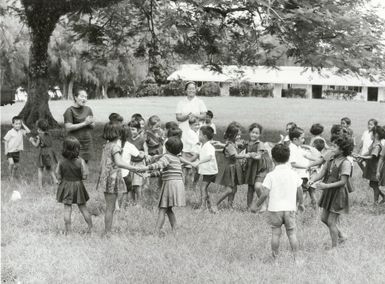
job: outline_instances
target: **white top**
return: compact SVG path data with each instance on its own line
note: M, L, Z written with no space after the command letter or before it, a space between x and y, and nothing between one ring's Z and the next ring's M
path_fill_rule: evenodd
M263 182L263 186L269 190L269 196L268 211L274 212L281 211L296 211L296 203L297 189L302 185L302 181L296 173L291 168L288 164L281 164L276 166L274 170L267 174Z
M198 173L202 175L214 175L218 173L218 168L215 153L215 149L213 145L208 141L201 148L199 154L199 159L201 160L205 160L209 157L211 159L207 162L200 164L198 168Z
M305 159L306 151L300 147L295 145L294 143L290 143L289 147L290 149L290 154L289 163L296 162L298 165L305 166L309 165L309 161L306 157ZM298 174L300 178L309 178L308 174L307 169L301 169L292 167L293 170Z
M126 141L123 148L122 149L122 160L125 162L130 164L131 162L131 156L137 157L140 154L138 149L131 143L127 141ZM125 169L121 169L122 175L124 177L128 175L129 174L129 170ZM121 140L119 140L117 144L121 147Z
M204 102L199 98L195 96L194 98L190 100L186 97L177 103L176 114L180 113L181 114L186 115L190 113L191 112L192 114L197 116L204 112L208 112ZM179 123L179 128L183 131L187 130L189 127L189 123L187 119L186 121L182 122Z
M3 138L7 146L7 151L5 154L9 153L22 151L24 150L23 145L23 136L27 134L27 132L25 129L15 130L14 128L10 129L4 137L5 138Z
M199 137L198 133L194 131L189 127L188 129L183 131L181 140L183 144L183 148L182 152L195 153L199 153L200 150L199 145Z
M202 125L206 126L210 126L214 131L214 134L218 133L216 131L216 127L214 123L209 124L205 123Z
M363 155L368 153L369 152L369 148L371 145L373 141L372 133L367 130L365 130L361 138L362 146L361 153L359 154Z

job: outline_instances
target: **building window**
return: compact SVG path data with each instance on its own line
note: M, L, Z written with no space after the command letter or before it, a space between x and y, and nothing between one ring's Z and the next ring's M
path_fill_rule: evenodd
M219 87L222 88L224 84L222 83L224 82L219 82Z
M335 86L334 85L330 85L329 88L329 89L334 90L335 90Z

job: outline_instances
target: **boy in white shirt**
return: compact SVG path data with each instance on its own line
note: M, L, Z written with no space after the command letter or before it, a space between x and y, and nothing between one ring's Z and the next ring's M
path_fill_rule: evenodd
M304 130L298 127L295 127L289 131L289 135L290 143L289 147L290 151L290 157L289 162L294 171L299 175L303 182L302 186L304 191L308 191L311 199L311 203L314 209L318 208L317 207L317 203L315 198L314 189L307 187L309 176L308 167L309 169L310 160L314 160L308 156L306 152L302 147L305 139L304 134Z
M181 131L183 131L181 140L183 143L182 157L186 160L190 162L196 161L199 155L200 146L199 143L199 136L198 132L200 127L199 120L195 117L191 117L189 120L189 128ZM184 179L185 189L188 190L192 188L193 178L193 173L191 165L184 164L183 169L183 175Z
M276 258L278 254L280 239L282 233L281 226L285 225L287 235L290 243L294 258L296 258L296 254L298 250L298 242L296 234L296 217L297 201L298 201L300 211L304 210L303 204L302 181L301 179L287 163L291 154L289 147L282 144L276 144L272 150L272 157L276 166L275 166L274 170L267 174L263 183L264 192L256 203L257 207L261 206L268 196L269 197L268 206L268 222L272 228L272 235L271 244L273 257Z
M195 166L198 166L198 172L202 177L202 182L200 188L201 199L200 202L200 208L203 210L211 207L211 203L208 188L209 184L215 182L216 176L218 172L218 168L215 154L215 150L214 146L209 142L213 139L214 133L213 127L208 126L201 126L199 136L199 141L201 142L202 146L199 153L199 160L195 164Z
M213 112L210 110L209 109L206 113L206 116L204 126L209 126L213 129L214 133L215 136L216 133L216 127L214 123L212 122L213 116Z
M16 171L20 160L20 152L24 150L23 145L23 138L26 134L30 133L30 129L24 124L21 117L16 116L12 118L12 129L8 131L4 138L4 146L5 154L9 163L10 179L12 181L14 177Z

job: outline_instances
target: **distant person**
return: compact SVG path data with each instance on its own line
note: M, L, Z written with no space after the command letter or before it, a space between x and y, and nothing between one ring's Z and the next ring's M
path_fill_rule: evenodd
M145 142L144 146L148 155L153 156L157 155L161 155L163 153L164 133L164 132L161 127L161 122L160 118L156 115L152 115L148 120L148 128L145 132Z
M337 247L338 244L343 242L347 239L345 235L339 227L341 214L347 214L349 211L349 194L347 185L352 174L352 165L347 157L352 153L354 146L353 140L347 135L340 135L333 140L334 155L326 164L322 169L320 173L312 177L309 181L309 186L311 186L317 181L322 179L324 180L315 187L323 192L318 205L323 209L321 217L321 221L328 227L330 234L333 248Z
M381 151L377 169L376 174L376 176L379 182L379 186L385 186L385 146L383 142L382 145L382 151ZM382 127L385 131L385 126L383 126ZM384 141L385 140L381 141L384 142Z
M8 162L8 166L10 174L10 180L12 181L18 168L20 160L20 154L24 149L23 138L26 134L30 133L30 129L23 123L22 117L14 116L12 119L12 129L7 132L3 139L4 141L4 149Z
M290 143L289 134L290 130L296 127L297 127L296 123L292 122L290 122L286 124L286 130L285 128L286 135L284 136L285 135L280 135L281 139L279 143L282 143L288 146Z
M210 126L213 130L214 131L214 135L217 134L216 129L216 127L212 120L214 116L212 111L210 110L209 109L206 113L205 121L204 125L206 126Z
M314 145L314 141L318 139L320 139L324 141L326 144L326 140L322 137L322 134L324 130L324 126L318 123L316 123L312 125L310 129L310 132L312 136L310 141L309 144L311 147L315 147Z
M354 133L351 127L352 123L351 119L348 117L343 117L340 122L341 126L347 130L347 134L353 139L354 143L354 145L356 145L355 140Z
M195 82L190 81L185 84L185 90L187 97L181 100L178 104L176 110L176 118L179 123L179 127L184 131L189 129L189 124L188 122L191 117L196 117L199 121L203 121L206 117L207 108L204 102L200 98L196 97L197 89Z
M44 119L39 119L36 123L37 130L38 134L36 138L31 137L29 141L33 144L33 146L39 148L38 165L38 180L39 188L43 190L43 178L44 168L48 172L52 179L55 184L59 183L54 172L54 167L57 162L57 158L55 153L52 148L53 144L52 138L48 130L48 121Z
M79 209L85 220L88 226L87 232L90 233L93 225L91 216L87 208L86 203L89 199L89 196L82 180L87 180L89 174L87 166L84 160L79 157L80 147L79 141L74 137L71 136L64 139L62 154L65 160L60 161L57 168L56 173L59 181L59 185L57 191L57 201L64 204L64 212L65 234L69 234L71 231L71 223L72 205L77 204Z
M88 96L86 90L80 89L75 92L74 97L74 104L65 111L64 115L64 120L65 128L68 134L75 137L79 140L81 146L80 151L80 156L84 159L87 164L92 157L92 150L93 146L92 137L92 131L95 125L92 109L86 106Z
M284 225L286 229L286 233L293 253L294 259L297 260L298 243L296 231L296 218L297 204L298 202L298 207L302 212L304 209L303 202L302 183L301 179L288 163L291 152L288 146L281 144L277 144L272 149L272 155L275 165L274 170L267 174L263 182L263 186L264 190L259 200L257 201L256 206L259 208L268 197L268 211L267 220L272 229L271 245L273 258L277 258L282 230L282 226Z
M367 128L362 135L361 140L359 146L360 154L363 155L367 154L371 145L373 142L374 137L373 132L374 128L378 125L378 121L377 120L372 118L373 119L369 119L367 126Z

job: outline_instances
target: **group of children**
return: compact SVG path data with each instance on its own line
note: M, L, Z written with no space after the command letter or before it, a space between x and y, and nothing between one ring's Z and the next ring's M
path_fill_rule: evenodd
M167 122L163 131L158 115L151 116L146 123L141 114L135 114L128 123L124 125L122 116L116 113L111 114L103 130L103 137L106 141L102 153L97 187L103 190L106 204L105 219L105 233L110 234L115 211L129 195L139 207L142 202L142 192L145 185L160 185L159 209L156 225L156 233L161 235L166 214L173 230L177 224L173 207L186 205L185 189L190 189L194 180L200 180L200 208L217 212L220 204L227 199L231 209L239 185L247 184L247 206L250 211L267 210L269 223L272 228L272 244L273 256L277 256L282 225L284 224L294 255L298 248L295 219L297 208L304 211L304 197L309 194L312 206L316 208L317 203L315 190L322 190L322 196L317 202L323 210L321 219L329 228L333 248L347 239L338 226L340 215L349 211L349 194L354 190L350 181L354 160L360 166L374 193L374 204L385 202L384 194L379 187L385 185L385 144L385 131L374 118L368 121L368 130L363 134L358 153L353 153L355 143L350 118L345 118L331 128L330 145L322 136L325 127L319 124L312 125L310 132L312 136L309 144L305 145L305 131L292 122L287 124L286 135L275 145L260 140L263 129L259 123L253 123L248 127L249 140L241 140L242 128L238 122L229 123L224 134L224 143L212 140L216 132L212 112L208 111L204 123L193 117L189 119L190 130L182 132L175 121ZM58 163L56 175L52 169L57 158L52 150L52 139L48 131L48 122L40 119L36 124L38 135L29 141L40 149L38 179L41 188L43 169L47 170L54 182L58 182L57 201L63 203L65 210L64 217L66 233L71 230L71 212L73 204L77 204L91 232L92 220L86 206L89 197L83 182L88 176L87 165L79 155L80 143L76 138L70 136L64 139L62 153L63 159ZM19 116L12 119L13 128L4 136L5 151L9 164L10 173L12 177L19 161L19 154L23 149L23 136L30 132ZM217 201L212 200L208 189L211 182L223 186ZM218 166L216 152L223 152L223 160Z

